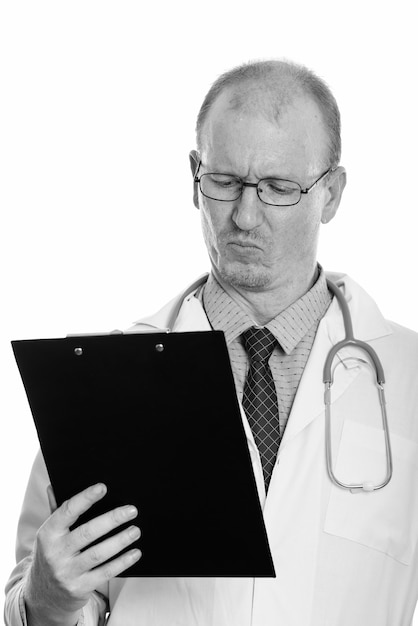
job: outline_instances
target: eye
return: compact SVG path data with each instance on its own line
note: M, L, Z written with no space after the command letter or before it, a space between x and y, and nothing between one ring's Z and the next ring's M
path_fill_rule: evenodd
M227 189L232 188L236 188L240 186L240 181L236 178L231 176L220 174L207 174L207 182L210 184L219 188Z
M298 187L293 183L285 181L273 179L274 180L263 180L263 187L266 192L271 195L287 196L288 195L294 194Z

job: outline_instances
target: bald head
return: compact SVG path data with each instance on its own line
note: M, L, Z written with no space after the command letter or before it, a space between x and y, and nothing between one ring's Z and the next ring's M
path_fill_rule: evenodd
M290 62L273 60L248 63L235 68L219 77L212 86L207 95L199 112L196 129L198 150L202 150L205 134L206 123L216 103L221 99L223 108L229 107L231 111L242 112L243 115L262 116L269 121L278 123L289 108L302 100L310 100L317 107L318 113L325 130L324 136L325 144L323 151L324 157L324 166L337 166L340 159L341 150L340 129L340 118L337 104L327 85L307 68Z
M280 116L282 110L288 106L298 97L303 93L301 86L296 82L292 76L288 76L284 69L288 66L277 65L273 65L269 73L265 75L242 77L241 80L224 86L219 95L228 93L229 103L232 110L242 110L247 113L257 113L266 114L273 119Z

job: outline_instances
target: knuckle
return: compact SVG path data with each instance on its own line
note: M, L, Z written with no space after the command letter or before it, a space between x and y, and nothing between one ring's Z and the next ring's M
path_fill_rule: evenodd
M141 557L141 553L130 551L120 556L114 560L103 565L102 572L104 579L109 580L113 578L127 569L137 560Z
M62 512L65 517L72 518L74 517L74 513L72 509L72 503L70 498L69 500L65 500L62 504L60 508Z
M90 525L88 523L82 525L78 527L78 532L80 540L85 544L88 544L92 542L94 537L93 537Z
M72 586L71 581L67 580L67 578L66 574L64 570L60 568L57 568L54 577L55 581L61 589L65 589L69 592L71 592L72 588Z
M126 505L114 509L108 513L110 519L114 527L118 526L137 516L138 513L136 508L131 505Z
M81 592L79 584L77 580L75 579L71 579L73 580L69 580L65 581L65 587L68 595L73 598L78 598L81 594Z
M123 510L119 508L120 509L115 509L110 512L110 516L113 523L117 526L121 524L124 520L124 515Z
M116 574L111 564L108 564L104 566L103 570L103 574L106 580L109 580L113 578Z
M133 540L128 530L121 535L121 542L122 546L126 546L130 544Z
M89 550L89 558L92 564L96 565L101 562L101 558L100 551L95 547L94 547Z

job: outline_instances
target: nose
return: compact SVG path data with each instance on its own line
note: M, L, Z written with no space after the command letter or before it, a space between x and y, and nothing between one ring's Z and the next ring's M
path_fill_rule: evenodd
M241 195L234 203L234 207L232 215L232 219L236 225L240 230L247 231L252 230L261 224L264 216L263 205L257 194L257 184L253 183L245 183Z

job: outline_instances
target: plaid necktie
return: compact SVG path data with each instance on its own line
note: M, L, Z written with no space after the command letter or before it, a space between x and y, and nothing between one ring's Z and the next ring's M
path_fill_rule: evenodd
M252 327L242 334L245 348L250 360L250 367L244 388L243 405L258 448L261 456L266 492L268 487L275 462L280 441L278 401L274 381L268 361L278 341L268 329Z

